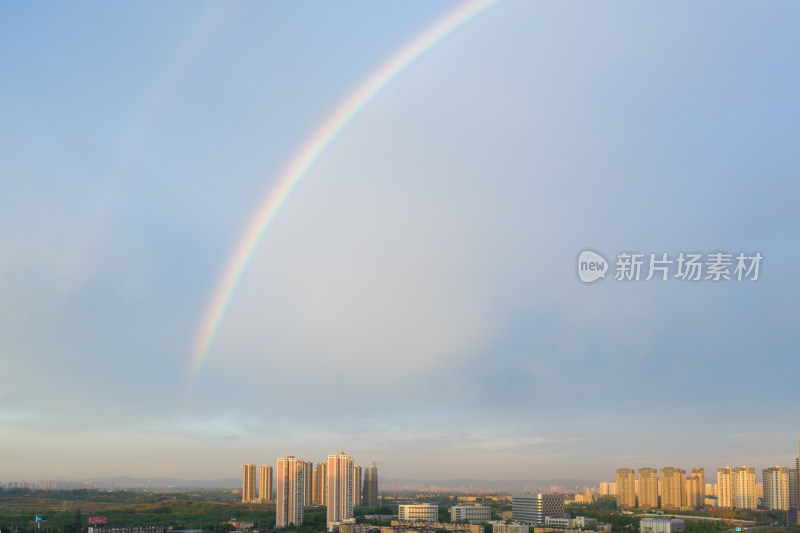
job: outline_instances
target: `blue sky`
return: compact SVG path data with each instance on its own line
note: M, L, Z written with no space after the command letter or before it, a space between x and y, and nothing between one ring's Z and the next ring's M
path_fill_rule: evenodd
M376 459L386 478L612 478L616 467L787 465L797 453L799 306L796 300L799 88L800 8L790 3L573 4L507 1L498 3L425 54L362 110L309 170L266 233L243 275L197 380L187 386L192 345L212 292L240 236L284 165L341 100L390 57L459 2L224 3L9 5L0 6L0 170L4 193L0 202L0 422L3 478L73 478L97 475L237 477L243 462L269 463L290 453L314 461L343 449L364 464ZM760 252L765 259L757 282L578 282L575 259L587 246L613 260L618 252Z

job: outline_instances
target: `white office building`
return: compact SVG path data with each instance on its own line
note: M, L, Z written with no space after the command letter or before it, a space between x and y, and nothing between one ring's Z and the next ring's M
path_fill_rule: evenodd
M640 521L640 533L674 533L678 531L685 531L685 522L680 519L653 519L645 518Z
M483 505L457 505L450 508L451 519L454 523L465 519L471 523L478 524L488 522L491 518L491 507Z
M398 517L400 521L423 521L438 522L438 504L423 503L421 504L403 504L399 505L399 512Z
M530 525L544 525L546 517L562 518L567 516L564 512L564 496L559 494L540 494L523 494L513 495L512 500L512 516L514 521Z

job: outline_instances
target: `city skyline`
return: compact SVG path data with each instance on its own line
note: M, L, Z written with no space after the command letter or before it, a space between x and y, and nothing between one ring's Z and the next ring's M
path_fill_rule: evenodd
M384 480L614 479L617 468L705 468L706 479L723 466L793 467L800 428L787 424L800 400L800 307L796 266L800 263L797 158L800 5L791 3L568 4L499 0L320 3L178 1L168 4L146 0L136 3L0 4L0 59L5 67L0 100L0 170L4 192L0 223L0 429L5 479L81 479L122 476L215 479L238 477L243 464L268 464L290 453L319 463L333 450L345 450L363 466L375 461ZM699 255L708 270L729 256L731 280L676 278L688 255ZM624 279L615 261L627 256L667 265L650 281ZM586 252L609 263L605 277L584 281L577 259ZM736 254L762 258L758 279L735 280Z

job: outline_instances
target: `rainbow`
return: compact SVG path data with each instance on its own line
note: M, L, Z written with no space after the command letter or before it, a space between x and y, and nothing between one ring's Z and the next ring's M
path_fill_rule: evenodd
M190 363L189 384L193 382L200 370L224 316L239 280L259 241L297 184L333 140L376 95L417 60L447 37L501 0L472 0L462 4L444 16L403 47L369 76L333 110L295 154L264 198L240 239L217 284L196 335Z

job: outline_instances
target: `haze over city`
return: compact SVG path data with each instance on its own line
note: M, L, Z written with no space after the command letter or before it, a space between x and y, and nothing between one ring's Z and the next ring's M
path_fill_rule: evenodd
M99 476L232 478L245 463L270 464L290 454L318 461L343 449L363 466L376 460L383 479L573 479L611 481L617 468L663 467L788 466L797 458L800 334L797 149L800 118L800 5L792 3L574 4L518 1L476 2L159 2L0 4L0 173L3 185L0 240L0 479L81 479ZM758 280L657 279L618 281L614 265L620 253L667 254L676 269L678 254L761 254ZM593 249L611 264L605 279L583 284L576 273L578 253ZM284 191L280 180L297 156L308 165ZM266 198L276 198L269 223L256 224ZM329 144L313 145L323 129Z

